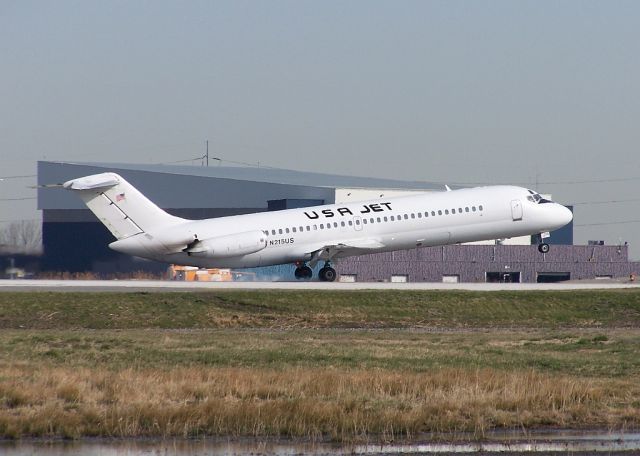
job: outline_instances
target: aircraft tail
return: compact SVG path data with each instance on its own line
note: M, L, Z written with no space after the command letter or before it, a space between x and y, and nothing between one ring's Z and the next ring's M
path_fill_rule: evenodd
M136 234L168 226L184 220L183 219L170 215L156 205L118 174L112 173L101 173L71 180L63 184L64 188L75 191L90 209L118 240L132 236Z

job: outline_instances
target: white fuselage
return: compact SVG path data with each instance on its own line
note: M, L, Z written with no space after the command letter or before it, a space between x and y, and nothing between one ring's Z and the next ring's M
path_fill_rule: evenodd
M163 262L204 267L252 267L310 261L313 253L327 246L345 246L332 258L413 248L538 234L558 229L571 221L572 215L568 209L558 203L532 201L530 190L513 186L491 186L417 195L251 214L193 221L185 220L170 227L138 234L111 244L113 249L130 254ZM170 246L166 239L176 239L175 246L184 247L183 239L214 239L238 233L259 231L265 234L266 247L253 253L222 258L207 256L206 252L191 254Z

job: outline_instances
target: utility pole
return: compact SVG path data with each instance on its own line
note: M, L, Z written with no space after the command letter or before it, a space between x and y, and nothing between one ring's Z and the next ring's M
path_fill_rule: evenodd
M206 161L206 166L209 167L209 142L210 141L206 140L206 155L205 153Z

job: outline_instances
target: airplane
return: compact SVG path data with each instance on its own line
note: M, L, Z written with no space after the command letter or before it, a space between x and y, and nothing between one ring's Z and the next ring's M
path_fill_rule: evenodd
M572 212L564 206L544 198L539 193L522 187L501 185L459 189L413 195L232 216L201 220L189 220L171 215L161 209L118 174L109 172L77 178L66 182L61 186L76 193L117 239L108 246L115 251L161 262L201 267L244 268L295 263L295 279L312 279L312 269L320 262L325 262L317 275L320 281L333 282L337 276L333 261L344 257L390 251L529 235L534 235L538 241L538 250L543 254L549 252L549 245L543 241L553 231L569 223L573 217Z

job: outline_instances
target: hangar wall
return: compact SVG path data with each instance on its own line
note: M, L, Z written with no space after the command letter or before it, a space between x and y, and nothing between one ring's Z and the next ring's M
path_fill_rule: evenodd
M626 277L640 272L640 263L628 262L628 246L580 246L554 245L547 254L539 253L536 246L480 245L453 245L449 246L432 247L352 257L341 260L336 268L341 275L354 276L355 281L391 281L393 277L405 277L410 282L441 282L456 276L459 282L487 282L487 273L491 273L503 282L505 273L514 278L518 272L518 282L537 283L541 275L550 278L554 276L575 280Z

